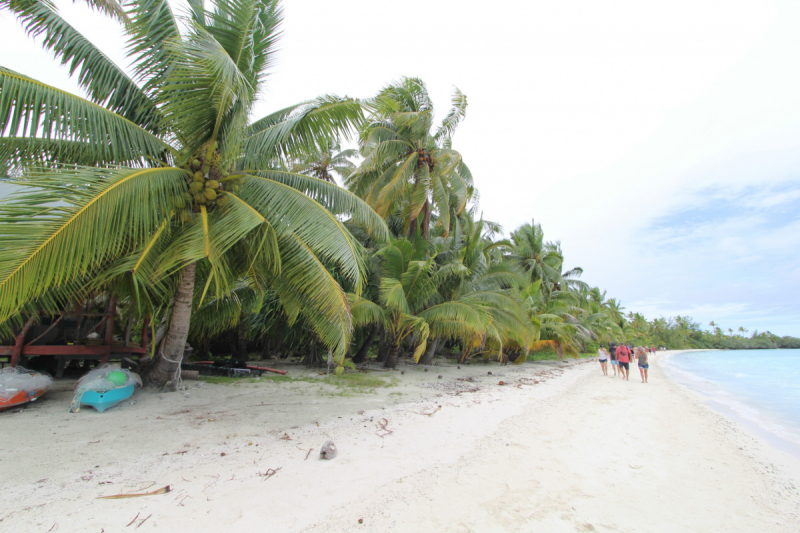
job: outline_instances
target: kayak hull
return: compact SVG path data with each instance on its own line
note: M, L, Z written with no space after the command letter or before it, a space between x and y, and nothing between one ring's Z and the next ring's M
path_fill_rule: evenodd
M33 391L20 391L9 399L7 400L0 399L0 411L10 409L29 402L34 401L44 394L47 389L38 389Z
M113 407L132 396L134 392L134 383L130 385L105 392L87 391L81 396L80 404L91 406L101 413L110 408Z

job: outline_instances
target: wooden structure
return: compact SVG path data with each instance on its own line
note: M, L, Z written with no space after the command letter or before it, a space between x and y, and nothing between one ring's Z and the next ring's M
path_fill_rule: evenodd
M62 314L46 331L26 344L26 339L35 321L35 316L30 317L25 323L21 331L16 335L14 345L0 346L0 358L9 358L9 365L14 367L31 357L40 356L51 356L57 359L58 363L56 377L62 377L67 360L98 360L102 363L108 363L113 358L122 360L138 368L138 364L134 360L147 353L149 319L145 320L142 330L141 342L139 346L129 345L130 323L126 329L126 340L120 345L113 338L114 321L116 316L116 298L112 296L109 301L107 312L93 315L102 317L100 322L95 326L96 330L102 323L106 324L103 340L95 344L35 345L35 343L56 327L67 314Z

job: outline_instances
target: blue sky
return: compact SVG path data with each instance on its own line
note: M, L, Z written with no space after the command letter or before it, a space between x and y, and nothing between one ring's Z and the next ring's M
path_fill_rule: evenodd
M453 85L469 96L468 116L453 140L475 175L484 215L510 229L534 218L551 240L561 240L569 266L583 266L586 281L621 299L625 308L644 312L650 318L688 314L705 325L713 319L726 327L800 335L800 269L796 259L800 240L800 2L761 0L619 0L525 1L408 0L400 4L370 0L286 0L284 38L256 116L323 93L369 96L403 74L424 79L441 114L445 114ZM79 91L64 71L22 33L12 17L0 11L1 64L63 88ZM121 30L71 1L55 0L63 14L120 64L125 64Z

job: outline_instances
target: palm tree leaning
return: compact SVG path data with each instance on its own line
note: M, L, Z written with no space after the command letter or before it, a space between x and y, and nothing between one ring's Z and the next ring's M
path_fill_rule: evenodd
M424 238L428 238L433 208L438 211L439 220L445 235L449 232L451 213L460 214L473 192L472 177L459 152L452 149L452 137L459 123L464 119L467 106L466 96L456 89L452 97L452 108L435 130L433 105L423 81L415 78L403 78L400 82L384 88L368 105L372 113L370 122L362 133L361 150L364 159L358 168L346 181L349 188L362 197L382 216L401 215L406 233L410 237L419 229Z
M516 229L511 235L513 246L512 252L508 258L527 274L530 282L542 281L542 290L550 292L556 285L560 285L563 281L561 274L563 262L563 256L556 244L544 241L544 234L540 224L533 223L525 224Z
M148 376L153 385L163 385L180 362L189 328L197 272L203 271L204 291L220 296L229 291L244 268L275 292L289 316L305 315L321 340L339 357L345 356L352 326L346 294L325 267L332 266L355 287L362 285L364 269L360 246L335 214L348 217L382 240L389 236L384 222L360 199L331 183L276 168L275 157L314 149L320 140L348 134L362 116L358 101L329 97L283 109L252 123L249 116L272 62L282 16L278 0L232 0L216 2L210 10L198 1L189 2L186 19L175 18L168 0L129 1L115 16L122 21L129 37L128 53L134 75L129 76L59 16L50 3L42 0L1 0L0 6L13 11L30 34L43 36L43 45L71 69L88 96L84 99L0 66L0 129L6 136L0 143L11 164L22 169L33 163L46 168L23 173L22 192L0 206L0 322L11 318L24 305L56 287L64 289L99 277L105 281L128 277L133 284L148 286L170 277L178 277L167 334ZM241 251L246 249L248 263L242 265Z

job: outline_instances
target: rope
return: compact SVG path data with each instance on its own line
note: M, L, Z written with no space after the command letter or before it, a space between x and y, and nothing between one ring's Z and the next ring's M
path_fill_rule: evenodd
M173 384L176 391L185 389L182 382L181 373L181 361L172 360L166 357L163 352L163 341L162 344L159 348L159 353L160 357L169 362L176 364L176 368L173 377Z

